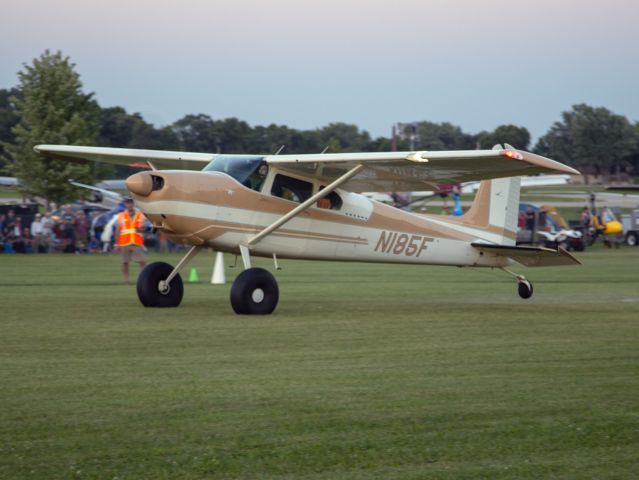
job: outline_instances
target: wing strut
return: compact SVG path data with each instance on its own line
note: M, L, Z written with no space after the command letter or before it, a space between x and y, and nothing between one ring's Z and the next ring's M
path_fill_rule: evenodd
M320 199L328 195L355 175L365 166L362 164L358 164L343 175L338 178L326 187L310 197L305 201L251 238L247 243L249 247L253 246L263 239L265 237L307 209Z

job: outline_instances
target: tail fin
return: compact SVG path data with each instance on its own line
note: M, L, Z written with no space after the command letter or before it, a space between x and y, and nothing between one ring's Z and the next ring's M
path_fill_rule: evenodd
M520 177L511 177L480 181L480 186L470 209L462 218L462 222L497 235L497 241L498 245L515 245L520 194Z

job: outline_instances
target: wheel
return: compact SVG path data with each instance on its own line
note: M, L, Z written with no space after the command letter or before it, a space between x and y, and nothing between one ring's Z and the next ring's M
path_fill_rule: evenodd
M271 314L277 306L279 295L279 291L277 283L275 279L271 273L261 268L250 268L242 272L235 280L232 285L230 293L230 299L233 310L238 314L261 315Z
M526 299L530 298L533 294L533 286L529 281L525 280L520 280L518 284L518 291L519 295L522 299Z
M143 269L138 278L137 283L137 294L142 304L147 307L176 307L180 304L183 297L183 283L179 274L175 276L167 287L163 291L161 283L169 276L173 269L172 265L162 262L156 262L148 265Z
M636 246L637 244L637 235L634 233L628 233L628 235L626 237L626 244L630 246Z

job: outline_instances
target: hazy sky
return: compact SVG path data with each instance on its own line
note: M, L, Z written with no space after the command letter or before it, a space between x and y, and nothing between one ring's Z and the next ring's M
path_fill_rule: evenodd
M639 0L393 0L385 1L367 0L170 0L0 0L0 88L17 85L17 70L46 49L62 51L74 61L87 91L93 91L102 106L120 105L158 125L168 124L189 113L205 113L217 118L234 116L254 124L278 123L298 128L313 128L337 121L354 123L376 135L389 135L393 122L414 120L449 121L472 133L509 122L528 127L536 138L575 103L585 102L639 120Z

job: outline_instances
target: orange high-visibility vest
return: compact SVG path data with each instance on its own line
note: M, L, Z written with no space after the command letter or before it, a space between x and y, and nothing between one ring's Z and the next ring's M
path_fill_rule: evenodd
M125 210L118 215L119 231L119 236L117 240L117 246L125 246L132 245L143 246L144 240L142 234L138 233L136 229L143 228L142 212L137 211L132 221L127 210Z

